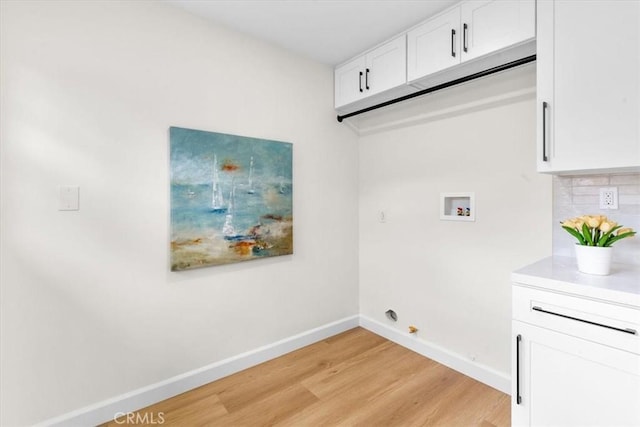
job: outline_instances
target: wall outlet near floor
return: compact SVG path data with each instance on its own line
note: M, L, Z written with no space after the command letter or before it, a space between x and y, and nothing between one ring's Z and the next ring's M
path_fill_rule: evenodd
M599 193L599 205L600 209L618 209L618 191L617 187L608 187L604 188L600 188Z

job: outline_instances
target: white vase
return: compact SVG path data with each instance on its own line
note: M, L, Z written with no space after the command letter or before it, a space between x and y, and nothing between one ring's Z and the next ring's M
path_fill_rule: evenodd
M578 270L583 273L597 275L606 275L610 274L611 263L613 247L609 247L587 246L576 244L576 255Z

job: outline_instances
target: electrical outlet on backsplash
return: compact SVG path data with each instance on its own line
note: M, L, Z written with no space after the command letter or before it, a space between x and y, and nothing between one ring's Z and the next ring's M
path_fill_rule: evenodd
M560 222L570 218L587 214L594 214L605 215L612 220L640 232L640 173L629 173L625 174L606 174L571 176L553 176L553 229L552 233L553 243L553 255L575 257L574 249L575 240L560 227ZM627 239L623 239L616 243L613 255L614 262L619 262L640 265L640 235ZM600 188L617 188L618 204L618 209L600 209Z

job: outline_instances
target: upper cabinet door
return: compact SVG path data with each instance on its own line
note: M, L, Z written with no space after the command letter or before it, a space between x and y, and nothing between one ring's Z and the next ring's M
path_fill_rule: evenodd
M366 55L365 80L365 89L367 92L367 96L376 94L401 85L406 83L406 40L404 35L403 35L373 50Z
M599 170L605 172L640 170L640 1L579 1L538 1L538 62L537 66L538 106L538 170L542 172L565 173Z
M537 5L536 66L536 95L537 101L536 112L537 172L552 172L551 157L551 149L553 145L555 120L552 120L555 109L555 102L552 109L551 102L554 97L553 71L554 67L553 51L554 47L554 1L539 1Z
M513 45L531 39L535 37L535 0L472 0L461 3L462 61L472 59Z
M335 98L334 100L336 108L356 101L365 97L365 56L363 55L335 69L334 77L335 79Z
M409 82L425 76L459 64L461 55L460 7L455 7L449 11L432 19L417 27L407 33L407 76Z

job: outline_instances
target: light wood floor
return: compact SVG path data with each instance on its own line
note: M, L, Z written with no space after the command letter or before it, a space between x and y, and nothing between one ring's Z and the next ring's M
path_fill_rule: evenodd
M140 425L146 412L147 417L155 416L156 426L160 412L166 426L436 426L510 426L510 401L509 396L361 328L356 328L346 332L198 388L141 410L136 425ZM127 425L126 420L120 419L105 425L111 427Z

